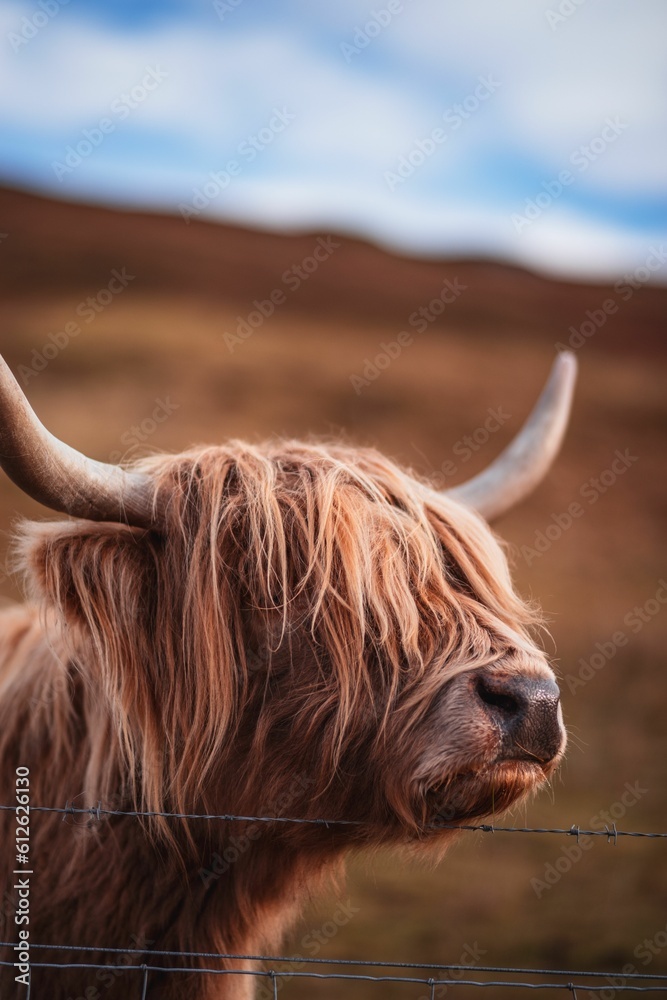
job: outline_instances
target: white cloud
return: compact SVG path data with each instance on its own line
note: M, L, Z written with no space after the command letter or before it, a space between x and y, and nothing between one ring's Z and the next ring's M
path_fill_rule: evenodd
M500 253L525 264L599 275L640 264L650 237L560 202L520 236L513 231L508 215L523 203L508 207L482 168L498 154L516 159L518 176L549 178L570 165L572 151L598 134L608 116L620 116L629 126L586 172L577 176L577 202L589 194L609 196L659 195L667 184L667 133L656 126L666 110L661 33L654 29L664 10L651 0L630 12L617 0L609 0L604 8L585 0L567 22L552 32L544 14L554 3L525 0L404 0L404 10L348 65L338 47L384 3L345 1L320 7L317 39L294 26L314 15L308 0L292 0L286 21L271 30L239 15L229 31L215 17L165 22L156 30L131 33L100 27L68 5L27 44L0 61L0 122L23 133L43 168L44 183L54 183L46 149L61 150L105 115L115 97L140 81L148 66L160 66L168 77L97 152L63 183L62 194L141 199L173 209L213 170L220 170L246 136L266 124L274 106L286 107L296 118L209 209L216 216L286 227L321 225L364 233L395 246L422 252ZM479 76L491 74L501 82L500 90L405 183L392 194L382 174L441 122L443 110L472 91ZM12 0L0 7L0 38L18 26L26 8Z
M667 11L660 0L650 0L629 10L620 0L609 0L604 6L585 0L566 21L552 31L544 13L559 8L559 1L493 0L455 0L444 5L437 0L425 0L409 7L398 31L387 30L385 41L398 57L429 63L434 73L445 71L462 77L494 71L504 85L493 107L507 141L555 173L568 165L568 157L578 146L595 138L608 116L619 116L628 123L628 141L617 144L599 163L586 181L611 191L664 191L667 181L667 129L658 126L667 119L667 74L664 56L664 38L667 31Z

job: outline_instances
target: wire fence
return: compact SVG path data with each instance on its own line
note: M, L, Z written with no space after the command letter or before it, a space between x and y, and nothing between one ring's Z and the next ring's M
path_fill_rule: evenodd
M88 816L99 821L106 817L163 818L185 820L294 824L322 826L327 828L343 826L362 826L363 821L317 818L302 818L279 816L260 816L229 814L181 813L162 811L125 810L105 808L101 802L91 807L76 806L66 802L64 806L29 806L30 812L57 813L67 816ZM618 830L615 823L607 824L599 830L585 829L576 824L560 828L499 826L492 824L455 824L439 822L424 827L424 832L439 830L452 830L493 833L550 834L574 837L601 837L614 844L622 837L654 839L667 839L667 832L654 832ZM16 805L0 805L2 811L16 811Z
M438 988L465 987L563 991L578 1000L578 993L601 994L613 989L617 993L667 993L667 975L636 972L609 972L590 970L563 970L535 968L400 962L231 953L134 949L75 945L36 944L31 942L30 949L98 956L124 956L125 961L109 962L79 961L75 962L29 961L29 979L26 1000L31 1000L32 970L103 970L121 973L134 972L141 976L141 1000L147 999L151 975L175 974L256 977L270 982L275 999L284 984L291 979L403 984L426 987L432 1000ZM98 822L110 817L158 818L225 822L299 824L331 828L362 825L361 821L336 819L126 810L106 808L101 801L91 807L77 806L67 802L62 806L30 806L30 812L61 814L64 820L69 816L87 817ZM568 827L520 827L439 822L425 827L423 831L446 830L490 833L547 834L574 837L601 837L615 846L620 838L667 839L667 832L617 830L615 823L607 824L600 830L591 830L574 823ZM469 973L502 976L494 979L460 978L453 973ZM153 964L156 959L192 960L190 965ZM239 962L259 963L270 968L249 969L232 965ZM0 941L0 948L15 948L15 942ZM197 964L208 960L222 963L223 967ZM16 811L16 805L0 805L1 811ZM335 967L335 971L314 971L317 966ZM14 962L0 960L0 966L15 967ZM532 981L509 979L518 976L531 977ZM388 970L404 970L402 975L388 974ZM353 968L377 971L354 972ZM546 977L547 981L537 982L536 977ZM417 972L438 974L417 976Z
M223 962L260 962L272 966L267 969L251 969L234 967L216 968L205 966L172 966L138 961L147 955L146 950L79 946L30 944L33 949L130 956L137 956L136 963L30 961L30 969L82 969L140 973L142 977L142 1000L146 999L150 973L196 974L226 976L250 976L271 981L275 997L284 982L294 978L318 980L420 985L428 988L433 999L438 987L459 987L534 989L568 992L577 999L577 990L598 993L609 991L610 985L618 992L667 993L667 975L644 973L625 973L584 970L562 970L516 967L369 961L363 960L253 954L151 950L150 958L213 959ZM465 979L452 976L436 976L398 975L345 972L320 972L298 968L303 965L318 966L336 966L341 969L356 967L382 970L397 969L436 973L473 972L477 974L502 975L503 979ZM557 977L555 982L531 982L506 978L517 975L535 977ZM0 947L13 947L12 943L0 941ZM13 966L11 962L1 961L1 966ZM583 983L583 979L593 979L599 982ZM281 971L280 966L286 964L292 967Z

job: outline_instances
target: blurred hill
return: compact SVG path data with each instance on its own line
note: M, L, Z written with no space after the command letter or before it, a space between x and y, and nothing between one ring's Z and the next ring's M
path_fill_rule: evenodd
M412 260L338 234L281 235L230 226L60 202L6 189L0 191L0 345L39 414L53 432L96 458L116 460L156 448L180 449L196 441L271 435L344 434L355 442L373 445L445 486L463 480L489 462L513 436L532 405L549 370L556 344L573 340L582 367L572 423L561 457L535 496L496 525L507 540L519 589L542 603L554 638L544 640L561 676L565 717L571 732L570 751L553 789L513 815L522 824L567 827L613 815L620 829L667 830L667 681L665 671L667 607L659 597L667 571L664 530L666 415L664 330L667 318L667 289L623 282L614 287L559 281L494 262ZM644 968L634 950L666 929L667 875L664 841L600 841L568 866L569 838L468 834L434 872L384 854L352 864L350 915L316 953L380 959L455 962L477 943L487 965L618 968L631 961ZM0 476L0 513L6 530L17 515L50 516ZM316 902L286 951L313 955L310 932L324 927L338 903ZM345 1000L404 997L402 989L359 983L346 986ZM340 987L293 982L285 992L295 997L337 998ZM564 873L540 893L534 884L558 864ZM650 958L652 972L667 973L667 948ZM8 600L18 595L16 584L3 573L2 591ZM621 804L629 784L641 790L631 806ZM462 997L489 996L489 990L460 989ZM575 502L583 512L568 523L566 511ZM622 473L615 462L618 452L629 457ZM487 425L490 408L503 417Z
M0 274L0 292L5 296L68 294L93 287L121 264L135 275L142 294L169 293L196 296L199 301L247 304L281 286L280 277L311 255L321 234L284 235L195 220L186 223L178 216L116 211L83 204L71 204L0 187L0 223L7 234ZM475 294L462 296L456 310L457 324L464 330L533 335L537 328L546 341L558 341L571 324L586 322L586 310L597 310L613 291L602 286L552 280L513 266L489 261L420 260L398 256L356 239L326 234L335 249L325 263L300 283L297 294L290 295L284 311L309 316L401 323L421 304L428 301L443 281L457 279ZM667 289L646 287L629 297L605 333L605 349L644 352L661 348Z

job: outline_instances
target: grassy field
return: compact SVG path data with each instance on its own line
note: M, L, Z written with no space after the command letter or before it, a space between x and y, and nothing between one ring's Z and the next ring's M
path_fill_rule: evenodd
M563 342L609 299L618 307L577 349L581 370L573 420L562 456L537 494L496 526L509 543L519 590L540 600L550 621L549 649L562 680L564 712L571 735L568 757L552 788L508 818L533 826L587 826L613 816L619 829L667 830L667 683L665 672L667 573L664 542L665 362L663 343L667 290L636 288L628 298L618 289L566 284L491 263L407 261L348 239L295 289L284 272L303 263L317 243L315 236L285 237L61 205L2 191L1 347L51 431L101 460L235 436L332 434L375 445L410 467L454 483L480 470L516 432L546 377L557 341ZM641 949L667 926L667 843L622 839L616 847L599 838L590 849L567 857L576 842L562 837L467 833L436 869L393 854L354 859L347 892L314 902L287 948L291 954L445 963L473 954L477 964L620 969L625 963L667 974L667 948ZM419 986L290 982L283 994L297 998L414 998L425 994ZM404 329L412 329L413 341L358 393L351 380ZM7 534L17 516L49 516L0 476L0 514ZM440 294L445 279L467 287L419 332L406 326L410 314ZM277 288L284 298L246 339L237 329ZM450 989L452 996L510 998L515 990ZM113 268L132 276L118 293L105 294ZM504 413L500 429L484 433L489 408ZM3 573L2 592L8 601L17 597L16 584ZM575 501L583 512L568 527L563 515ZM617 451L626 457L610 473Z

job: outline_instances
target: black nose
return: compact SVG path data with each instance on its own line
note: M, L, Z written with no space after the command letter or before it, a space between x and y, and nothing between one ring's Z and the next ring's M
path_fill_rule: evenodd
M475 681L476 691L486 710L502 733L502 745L499 759L536 761L547 763L555 757L562 747L564 734L559 707L560 693L557 685L553 680L517 675L494 674L491 670L478 673Z

